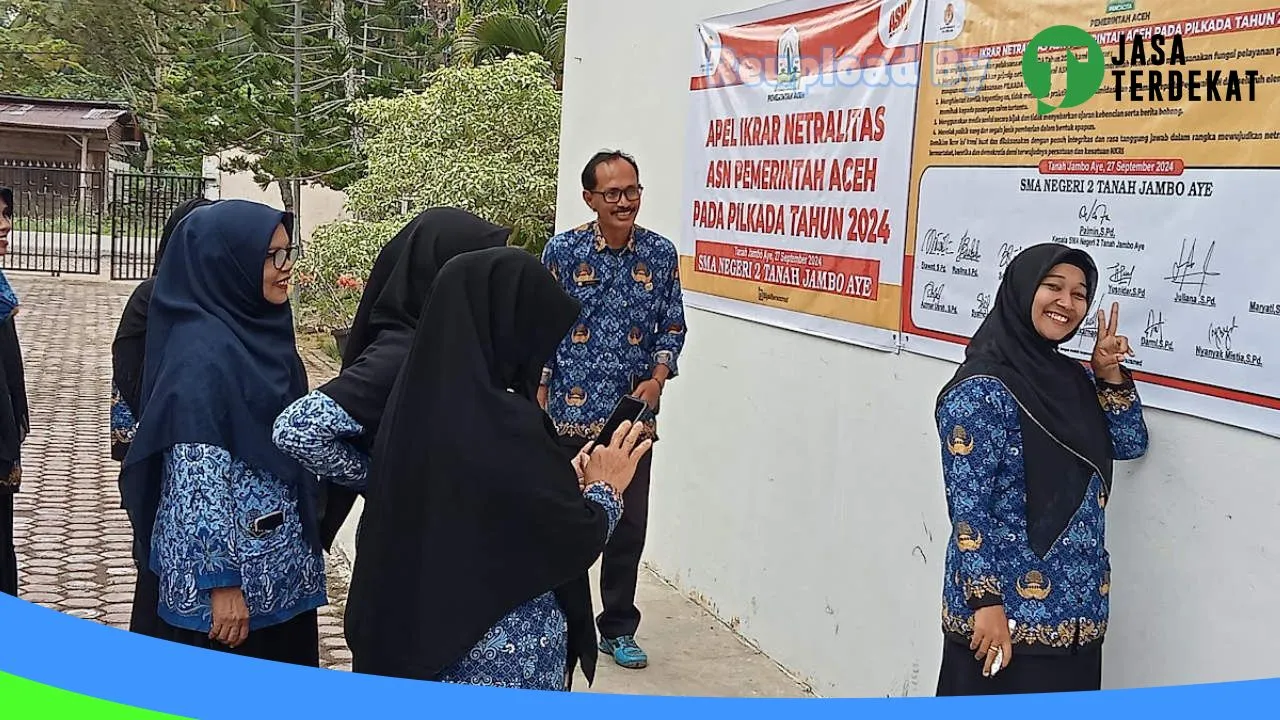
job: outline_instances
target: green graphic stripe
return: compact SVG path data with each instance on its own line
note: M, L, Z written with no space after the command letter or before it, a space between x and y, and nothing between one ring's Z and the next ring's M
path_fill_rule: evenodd
M180 717L119 704L78 694L0 672L0 718L16 720L30 718L80 718L96 720L189 720Z

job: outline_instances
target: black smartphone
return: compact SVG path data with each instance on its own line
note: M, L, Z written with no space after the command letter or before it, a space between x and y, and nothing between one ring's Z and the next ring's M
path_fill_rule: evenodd
M271 531L279 527L284 523L283 511L277 510L254 519L250 524L250 529L252 533L260 535Z
M614 410L597 436L594 441L595 445L609 445L612 440L612 436L625 421L637 422L647 409L646 402L631 396L623 396L619 400Z

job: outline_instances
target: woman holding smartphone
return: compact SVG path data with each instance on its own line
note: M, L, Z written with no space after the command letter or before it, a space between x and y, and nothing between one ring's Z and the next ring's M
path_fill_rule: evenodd
M623 513L622 494L652 441L639 442L641 425L623 424L609 443L577 458L578 473L564 457L549 419L536 401L541 368L578 316L580 308L533 255L515 248L496 248L459 255L441 270L386 410L375 450L346 615L346 634L356 672L447 682L564 691L579 660L592 680L597 650L587 574Z

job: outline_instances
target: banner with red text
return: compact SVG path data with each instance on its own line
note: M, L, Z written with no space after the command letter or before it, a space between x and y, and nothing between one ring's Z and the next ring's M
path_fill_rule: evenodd
M690 306L882 349L898 346L910 168L924 11L924 0L790 0L745 12L708 19L697 26L685 155L683 224L680 242L682 283Z

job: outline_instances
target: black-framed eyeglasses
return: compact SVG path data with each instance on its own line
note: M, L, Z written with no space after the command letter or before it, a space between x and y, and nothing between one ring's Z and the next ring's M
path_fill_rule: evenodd
M589 191L593 194L601 195L608 203L616 203L620 201L623 196L632 201L638 200L641 196L644 187L640 185L634 185L623 189L611 188L605 191Z
M269 252L266 256L271 259L274 267L278 270L283 270L286 265L296 260L298 254L296 246L289 245L283 248L279 248Z

